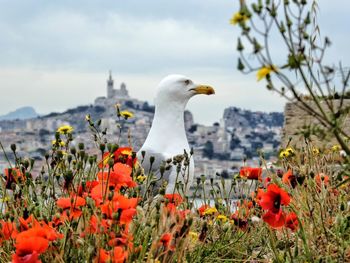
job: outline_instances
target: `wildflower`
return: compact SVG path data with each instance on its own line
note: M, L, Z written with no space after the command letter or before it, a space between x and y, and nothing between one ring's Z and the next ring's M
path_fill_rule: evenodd
M216 219L223 222L225 222L229 219L224 215L221 214L217 216Z
M99 168L103 168L104 166L108 168L108 163L111 158L112 158L114 159L114 163L120 162L128 165L131 167L132 167L136 164L137 160L133 153L132 148L128 147L120 147L113 153L112 154L108 152L104 153L102 160L99 164Z
M236 226L243 231L245 231L248 227L248 221L246 219L242 219L238 214L239 213L235 213L231 215L231 221L232 219L235 226Z
M126 119L131 118L135 115L131 112L124 110L125 111L121 111L120 114L120 115Z
M281 151L279 157L282 158L287 158L291 156L294 156L295 154L295 152L292 147L289 147L287 148L283 151Z
M339 145L333 145L331 149L333 152L339 152L341 150L341 146Z
M23 174L20 170L19 168L7 168L3 170L6 178L6 189L12 189L12 184L16 184L20 182L24 181L24 178L25 179Z
M176 193L174 194L166 194L165 193L164 198L168 199L170 203L172 203L176 206L177 206L183 202L183 199L181 195Z
M109 185L113 185L115 188L119 189L122 187L135 187L137 184L133 181L131 176L132 170L133 169L129 166L121 163L116 163L113 167L113 169L108 172L100 172L97 174L99 181L106 183L106 181Z
M246 22L249 18L248 16L243 13L239 12L238 12L233 15L233 16L230 20L230 24L236 25L237 24L242 22Z
M329 176L323 173L320 173L316 175L314 179L318 187L321 188L322 185L327 186L329 183Z
M170 244L170 243L172 240L172 234L170 233L165 233L165 235L164 233L160 239L160 244L166 248L168 248Z
M258 70L257 75L257 80L259 81L263 79L264 78L265 78L270 75L271 72L276 72L277 70L277 68L275 66L271 65L266 65L264 66Z
M88 114L85 116L85 120L89 122L90 122L91 118L90 114Z
M189 236L192 242L196 242L198 240L199 236L199 234L198 233L193 231L189 231Z
M216 208L214 207L208 207L203 213L203 215L210 215L214 214L218 212Z
M285 227L289 228L293 231L296 231L298 228L298 223L299 225L297 215L293 212L292 212L287 215L286 216L285 223Z
M288 205L290 202L290 198L287 192L280 188L275 184L270 184L267 189L267 193L266 191L262 196L260 201L259 204L262 208L262 209L270 211L273 213L277 213L280 211L281 205Z
M248 179L255 180L262 180L261 176L262 174L262 168L244 167L242 167L240 171L240 176L245 177Z
M70 220L79 218L81 216L82 212L79 208L86 205L86 203L85 199L79 196L64 198L59 198L56 202L57 206L65 210L62 214L62 216L58 222L56 223L62 222L69 219ZM69 217L68 214L68 210L69 212Z
M278 228L282 227L285 223L285 216L284 212L280 209L277 213L275 213L270 210L263 215L262 218L262 219L272 227L274 228Z
M319 155L320 151L318 148L314 147L312 149L313 156L314 154L315 156Z
M38 257L47 250L49 245L49 241L45 238L36 236L31 236L33 237L28 237L25 239L20 239L22 240L16 242L15 246L16 248L16 252L12 257L12 262L14 263L27 262L40 262Z
M202 206L198 208L198 212L200 216L204 216L204 212L209 208L209 205L205 204L203 205Z
M61 140L52 140L52 145L55 145L63 147L65 146L65 142Z
M282 178L282 182L285 184L294 188L297 184L297 180L295 175L293 175L293 173L291 169L290 169L285 173L284 174Z
M140 176L136 176L138 177L136 178L139 183L143 183L147 177L144 175L138 175Z
M67 134L72 133L74 129L72 128L74 127L67 125L65 125L60 127L57 129L57 133L58 132L61 134Z

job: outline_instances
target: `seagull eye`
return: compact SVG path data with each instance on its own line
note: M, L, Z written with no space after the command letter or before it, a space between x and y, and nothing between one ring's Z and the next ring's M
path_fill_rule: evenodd
M187 85L191 84L192 81L188 79L183 82Z

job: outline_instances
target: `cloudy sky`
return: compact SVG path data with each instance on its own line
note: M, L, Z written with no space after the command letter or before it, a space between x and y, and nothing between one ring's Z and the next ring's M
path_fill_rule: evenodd
M60 111L80 105L93 103L96 97L105 95L108 70L112 70L116 85L125 82L131 96L152 103L156 85L165 75L173 73L184 74L196 81L213 85L218 93L214 96L196 96L187 107L194 113L195 122L209 124L220 119L225 107L236 106L248 109L266 111L283 111L284 100L266 90L263 83L257 83L254 75L243 75L236 70L237 55L235 49L239 29L229 24L229 19L238 8L238 0L143 0L62 0L58 1L40 0L0 0L0 115L22 106L32 106L40 113ZM348 66L350 58L349 51L349 18L348 13L350 5L347 1L333 0L321 0L319 18L323 35L328 35L334 42L329 54L335 63L340 59Z

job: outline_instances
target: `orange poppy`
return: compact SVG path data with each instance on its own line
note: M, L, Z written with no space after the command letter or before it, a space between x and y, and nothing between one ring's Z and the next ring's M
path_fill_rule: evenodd
M322 185L327 186L329 183L329 176L323 173L320 173L316 175L314 179L318 187L321 188Z
M293 175L293 173L291 169L290 169L285 173L284 174L282 178L282 182L287 185L292 187L295 188L297 184L297 180L295 175Z
M15 245L16 249L16 253L12 257L13 262L42 262L38 260L38 256L46 251L49 245L49 241L45 238L38 236L31 236L24 238L16 239L16 243Z
M171 203L172 203L176 206L177 206L183 202L183 199L181 195L176 193L174 194L165 194L164 197L165 198Z
M258 167L255 168L251 167L242 167L240 170L240 176L243 177L247 177L245 178L253 180L257 180L261 181L262 179L262 168Z
M202 205L202 206L198 208L198 212L200 216L204 216L204 211L205 213L206 209L208 209L210 206L206 204Z
M63 197L58 199L56 202L57 206L63 209L72 208L76 208L87 205L86 204L86 200L83 198L79 196L71 196L73 197L63 198Z

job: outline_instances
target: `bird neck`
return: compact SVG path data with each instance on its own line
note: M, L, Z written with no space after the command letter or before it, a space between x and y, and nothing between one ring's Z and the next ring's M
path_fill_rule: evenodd
M160 151L164 152L168 152L170 154L178 154L183 153L184 149L188 150L189 148L186 135L184 121L184 113L186 102L182 103L176 102L168 102L169 103L158 102L156 106L154 118L150 132L148 136L147 140L150 140L146 143L151 143L160 147ZM152 143L156 142L155 144ZM171 152L176 151L178 152Z

